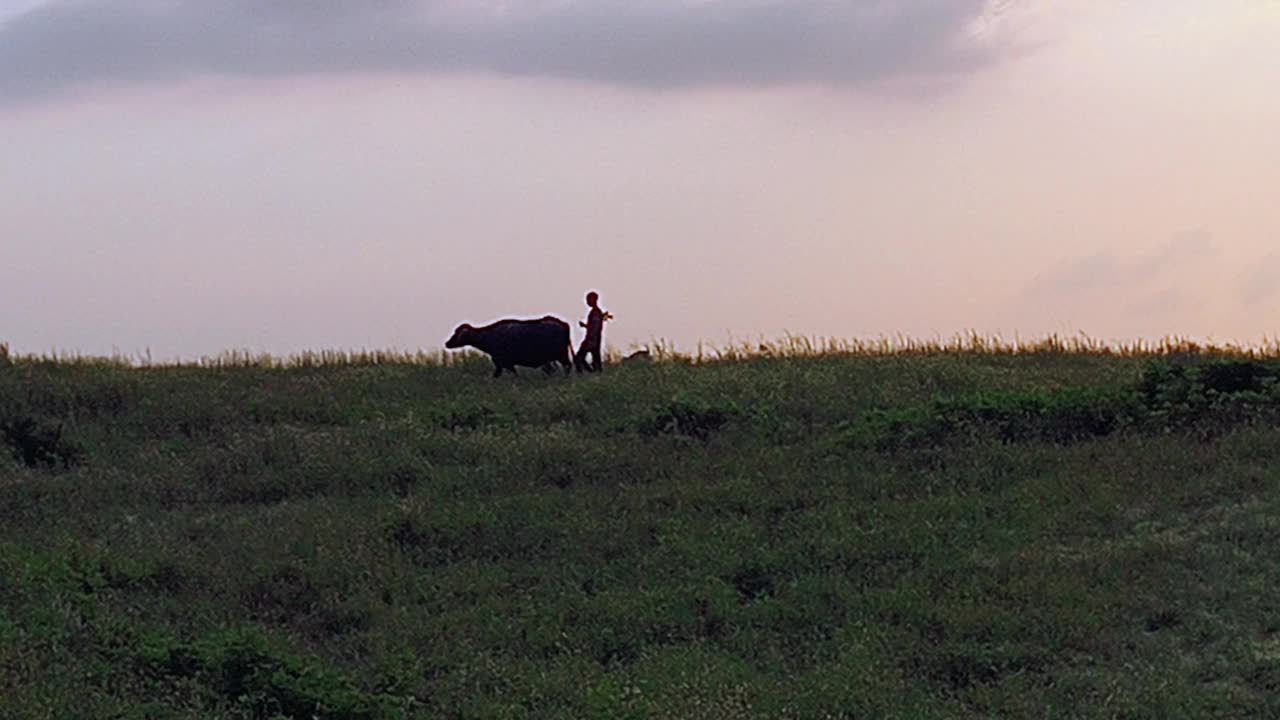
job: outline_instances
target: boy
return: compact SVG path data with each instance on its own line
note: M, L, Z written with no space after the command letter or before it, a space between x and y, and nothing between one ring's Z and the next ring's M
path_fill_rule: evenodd
M591 309L585 322L580 321L580 326L586 329L586 335L577 352L574 359L575 367L579 373L585 370L595 372L602 371L601 347L604 321L613 319L612 314L598 307L598 293L591 291L586 296L586 303ZM589 366L586 358L589 352L594 358Z

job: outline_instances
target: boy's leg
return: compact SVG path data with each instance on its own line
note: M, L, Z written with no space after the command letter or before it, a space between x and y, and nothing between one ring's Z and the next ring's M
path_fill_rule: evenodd
M580 373L587 369L586 356L589 349L587 343L584 341L574 355L573 362L575 370Z

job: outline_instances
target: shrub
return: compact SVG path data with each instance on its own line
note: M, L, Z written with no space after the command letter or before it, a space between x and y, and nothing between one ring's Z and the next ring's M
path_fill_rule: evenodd
M10 447L14 457L29 467L45 466L66 468L79 462L82 452L79 446L64 436L62 423L53 426L30 417L20 417L9 421L0 422L0 434Z
M458 403L454 403L443 407L435 408L431 414L431 423L437 427L451 432L482 429L491 425L499 424L500 419L497 412L487 405L470 405Z
M349 678L320 665L316 660L291 655L275 645L262 633L251 628L228 630L192 643L181 642L162 635L144 637L136 651L137 660L158 674L199 679L225 698L252 710L254 717L312 718L319 717L361 720L383 716L378 706L388 699L364 694Z
M1280 419L1280 367L1274 363L1244 360L1212 360L1178 364L1161 359L1147 363L1133 387L1077 388L996 393L937 400L927 405L871 411L844 429L844 441L850 445L886 451L943 446L947 442L993 440L1005 443L1044 442L1068 444L1109 435L1130 426L1149 433L1176 430L1217 431L1247 423Z
M1039 441L1067 444L1111 434L1133 420L1137 406L1130 392L1075 388L1061 390L990 394L958 399L938 400L927 406L902 409L872 411L846 430L846 440L851 444L884 450L937 446L952 440L994 440L1006 443Z
M1137 385L1145 412L1144 422L1149 429L1176 429L1212 432L1250 422L1274 420L1280 417L1280 367L1274 363L1250 360L1217 360L1177 364L1162 360L1147 363Z
M708 441L712 435L723 428L736 413L735 409L727 407L717 407L698 401L675 400L659 407L646 417L640 420L638 429L643 434L653 436L664 434L688 437L704 442Z
M1212 360L1195 363L1174 363L1164 360L1156 360L1148 363L1144 368L1138 383L1138 389L1149 403L1183 401L1196 397L1202 398L1214 395L1230 395L1248 393L1266 393L1280 381L1280 366L1273 362L1246 360Z

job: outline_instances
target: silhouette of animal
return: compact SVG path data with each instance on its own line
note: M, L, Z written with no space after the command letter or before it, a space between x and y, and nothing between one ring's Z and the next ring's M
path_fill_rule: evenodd
M553 368L555 362L561 363L567 375L573 367L569 325L558 318L549 315L535 320L504 319L482 327L475 327L465 323L457 327L445 345L449 350L470 346L489 354L495 365L494 377L499 377L505 369L516 374L516 366Z

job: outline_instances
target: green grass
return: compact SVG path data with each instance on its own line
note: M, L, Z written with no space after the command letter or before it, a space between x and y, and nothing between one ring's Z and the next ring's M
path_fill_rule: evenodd
M482 358L328 353L283 360L239 354L197 365L152 366L111 359L0 357L0 718L1044 718L1280 717L1280 367L1265 353L1180 346L1116 349L1077 340L1019 347L973 338L950 344L845 345L796 340L687 358L659 351L660 362L612 367L603 376L491 378Z

